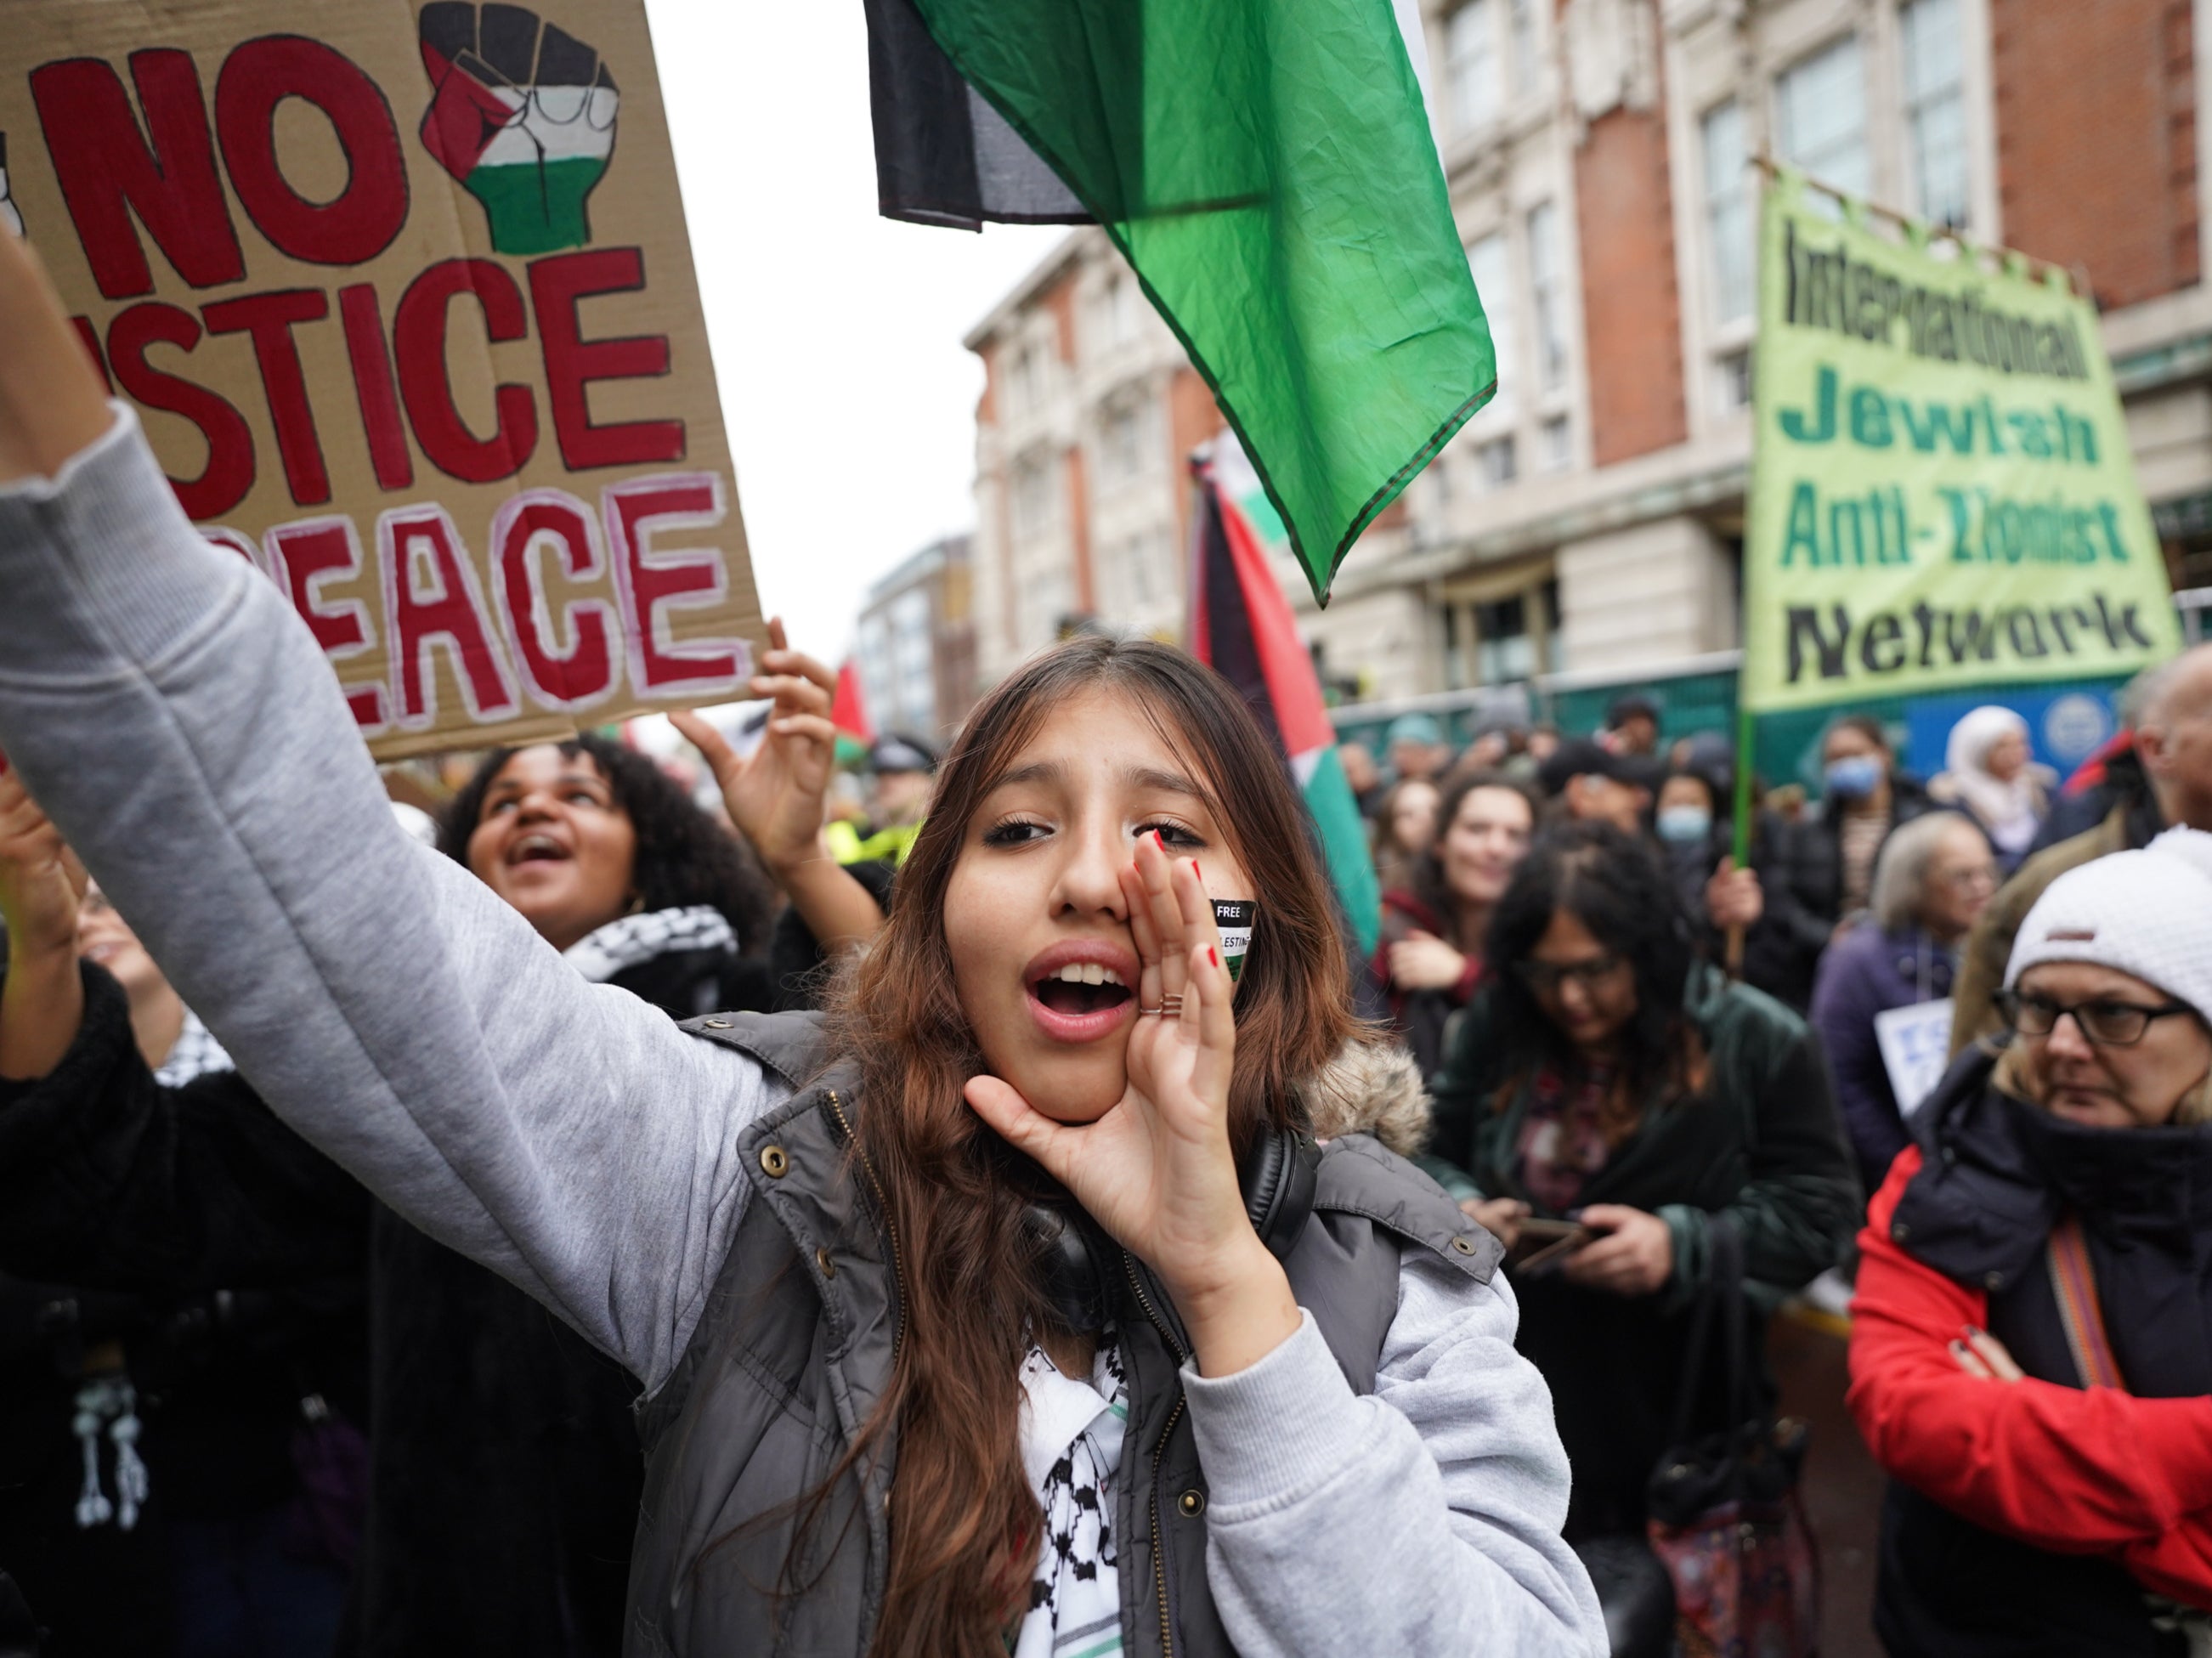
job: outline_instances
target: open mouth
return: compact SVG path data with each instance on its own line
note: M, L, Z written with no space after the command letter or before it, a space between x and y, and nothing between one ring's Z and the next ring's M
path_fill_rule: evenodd
M1046 1009L1065 1017L1078 1017L1109 1011L1130 1001L1131 993L1116 970L1097 963L1069 963L1031 984L1030 992Z
M534 833L520 837L507 850L504 861L511 866L531 863L567 861L573 856L569 851L549 835Z

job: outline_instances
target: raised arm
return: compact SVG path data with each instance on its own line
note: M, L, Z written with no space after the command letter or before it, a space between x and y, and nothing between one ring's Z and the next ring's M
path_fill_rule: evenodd
M465 872L399 831L323 654L271 585L193 531L125 408L105 405L73 334L21 243L0 234L0 748L168 974L275 1109L427 1232L508 1276L653 1385L673 1367L738 1220L745 1188L733 1154L735 1133L780 1091L737 1054L693 1041L635 997L583 982L520 917Z

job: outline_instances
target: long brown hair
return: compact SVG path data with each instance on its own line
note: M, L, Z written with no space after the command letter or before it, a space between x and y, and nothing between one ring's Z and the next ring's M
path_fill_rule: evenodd
M1020 1461L1018 1371L1030 1336L1048 1317L1020 1224L1026 1197L1009 1173L1021 1160L963 1103L963 1086L985 1066L955 993L945 922L945 892L979 807L1052 711L1082 692L1122 694L1185 762L1260 899L1255 934L1236 1000L1237 1060L1229 1106L1232 1141L1241 1150L1263 1126L1291 1122L1294 1087L1320 1070L1358 1029L1329 895L1281 755L1227 683L1182 652L1156 643L1085 637L1038 656L999 685L974 712L941 773L933 808L903 867L884 929L832 992L831 1048L860 1069L860 1153L884 1205L900 1279L900 1327L890 1388L856 1438L839 1472L874 1454L896 1429L889 1582L871 1649L875 1658L1002 1658L1006 1629L1024 1610L1043 1518Z

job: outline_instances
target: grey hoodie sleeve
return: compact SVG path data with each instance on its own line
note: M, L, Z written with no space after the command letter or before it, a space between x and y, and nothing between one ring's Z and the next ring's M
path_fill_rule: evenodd
M273 1108L425 1232L502 1272L654 1387L673 1369L735 1230L748 1187L737 1165L735 1136L779 1094L760 1069L734 1052L695 1040L626 992L587 984L486 887L399 830L328 664L276 588L235 555L204 542L182 514L127 409L118 405L114 427L52 479L0 489L0 748L178 987Z
M1355 1396L1310 1315L1297 1333L1251 1368L1217 1380L1184 1370L1194 1433L1208 1484L1208 1576L1228 1633L1243 1658L1356 1652L1439 1658L1490 1653L1517 1658L1603 1658L1609 1646L1589 1574L1561 1538L1570 1477L1544 1380L1512 1347L1518 1310L1502 1274L1486 1285L1413 1249L1401 1269L1398 1313L1386 1337L1374 1394Z

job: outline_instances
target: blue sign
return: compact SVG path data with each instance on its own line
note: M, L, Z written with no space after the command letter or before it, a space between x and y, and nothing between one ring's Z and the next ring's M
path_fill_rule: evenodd
M2118 726L2112 701L2120 688L2118 684L2093 682L2044 689L1992 688L1974 693L1909 700L1905 706L1905 745L1900 758L1905 766L1924 778L1945 769L1948 734L1959 720L1974 708L1994 704L2016 710L2028 724L2033 758L2054 768L2063 779L2112 738Z

